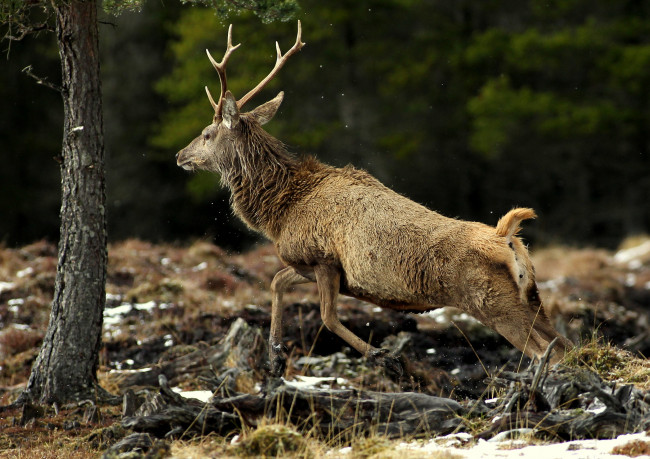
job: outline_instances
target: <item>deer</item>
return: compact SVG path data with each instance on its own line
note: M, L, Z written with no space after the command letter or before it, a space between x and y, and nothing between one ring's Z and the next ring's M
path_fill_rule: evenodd
M318 290L321 318L325 326L369 360L401 374L401 361L387 349L377 348L359 338L338 319L337 296L346 295L392 310L423 312L447 306L459 308L494 330L531 359L541 358L554 340L550 363L558 363L573 344L555 330L544 310L536 284L534 269L527 248L517 235L522 221L537 217L531 208L514 208L499 219L496 227L447 217L429 209L388 188L366 171L350 165L338 168L320 162L312 156L298 157L261 127L274 117L283 100L283 93L245 113L242 108L273 79L288 60L303 48L301 24L299 20L295 44L284 55L276 41L276 62L270 73L238 101L227 88L226 67L232 53L242 44L232 45L232 24L228 30L226 52L219 63L205 50L220 79L221 92L217 103L206 86L205 91L214 111L212 122L187 146L176 154L177 165L189 171L206 170L220 175L221 184L230 190L232 211L251 229L261 233L273 243L284 268L275 275L271 283L271 317L269 343L270 374L277 377L284 374L287 356L282 338L283 294L297 284L315 282Z

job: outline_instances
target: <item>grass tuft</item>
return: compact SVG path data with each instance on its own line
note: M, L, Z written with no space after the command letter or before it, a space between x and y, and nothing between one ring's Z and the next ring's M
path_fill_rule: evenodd
M288 425L284 424L266 424L258 427L254 430L243 433L242 437L230 451L230 452L242 457L260 456L269 457L290 457L313 458L315 455L309 443L302 434L298 432Z
M599 338L595 337L573 349L565 356L564 364L570 367L585 367L596 373L604 380L610 382L621 382L627 384L633 384L637 387L644 390L650 389L650 362L635 355L628 351L619 348Z

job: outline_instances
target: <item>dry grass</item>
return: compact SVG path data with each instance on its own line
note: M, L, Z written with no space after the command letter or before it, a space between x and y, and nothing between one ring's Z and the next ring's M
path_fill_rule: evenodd
M610 344L595 336L590 340L582 343L567 354L563 363L571 367L585 367L596 373L605 381L626 384L633 384L637 387L644 390L650 389L650 361L635 355Z
M623 445L617 446L612 449L611 454L619 455L623 455L631 457L646 456L650 455L650 442L639 440L633 440Z

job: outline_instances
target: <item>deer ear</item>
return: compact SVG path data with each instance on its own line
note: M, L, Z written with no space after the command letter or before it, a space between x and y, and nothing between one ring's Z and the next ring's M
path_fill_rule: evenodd
M273 118L280 106L283 100L284 92L281 91L275 98L259 106L250 112L249 112L261 125L265 124Z
M226 91L223 97L222 113L221 113L223 122L227 128L232 129L236 127L239 122L240 115L238 107L234 97L230 91Z

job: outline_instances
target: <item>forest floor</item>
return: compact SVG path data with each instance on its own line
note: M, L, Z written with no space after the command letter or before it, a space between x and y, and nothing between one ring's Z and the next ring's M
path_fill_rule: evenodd
M290 356L282 384L292 390L391 394L411 392L450 399L463 410L453 429L431 427L430 436L419 430L402 438L387 434L390 422L327 432L311 421L300 424L282 409L253 420L246 412L238 412L239 427L210 432L186 429L166 437L149 433L151 441L138 447L152 457L212 457L257 455L311 457L448 457L519 457L543 445L562 448L547 457L605 457L612 454L650 455L650 440L643 432L650 423L645 407L650 399L650 368L644 356L650 355L650 239L639 238L626 241L617 252L598 249L546 248L533 253L540 293L548 314L559 331L581 346L567 357L565 368L579 368L597 375L598 380L601 403L594 398L587 407L573 405L573 411L601 412L612 407L611 398L633 397L642 408L633 425L581 435L550 429L541 421L496 429L501 416L490 416L489 406L504 405L515 389L530 384L522 379L530 362L500 336L458 310L448 308L415 316L388 310L342 296L338 303L341 321L365 341L398 350L408 363L409 378L395 378L369 363L321 325L315 285L301 285L285 296L285 342ZM173 391L204 399L205 395L224 393L224 386L241 397L258 394L268 385L265 342L270 324L270 281L281 266L271 246L264 245L244 254L231 254L204 240L187 246L157 245L135 239L110 245L103 341L98 382L108 391L121 396L131 390L140 405L162 390L159 376L164 375ZM47 326L57 266L56 247L44 241L17 249L0 248L0 406L12 403L24 388ZM97 405L90 401L75 405L0 412L0 457L74 458L119 455L120 451L108 449L135 431L125 420L136 415L121 406ZM242 350L239 338L227 339L244 325L262 338ZM566 412L570 402L563 401L555 408L547 413ZM638 432L636 436L621 437L616 445L603 439ZM484 411L479 415L470 413L479 403ZM515 415L531 409L528 400ZM200 365L192 361L196 355L207 360ZM230 345L234 350L228 354L217 354ZM575 397L588 400L582 392Z

